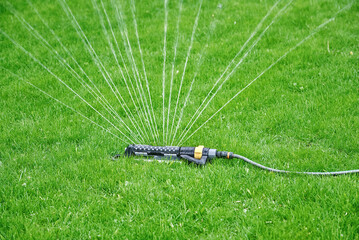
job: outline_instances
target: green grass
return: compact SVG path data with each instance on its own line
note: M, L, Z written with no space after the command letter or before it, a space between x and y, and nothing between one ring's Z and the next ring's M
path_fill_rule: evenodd
M125 158L111 162L110 155L115 151L121 152L126 145L70 110L55 102L20 79L1 68L0 96L0 239L88 239L302 239L359 239L359 175L328 177L300 176L285 176L266 172L236 160L218 160L202 168L186 164L147 162ZM188 146L203 145L244 155L265 165L281 169L304 171L333 171L359 168L359 44L359 4L355 1L353 6L280 62L240 95L204 127L184 144ZM183 118L183 123L187 123L217 79L275 1L223 1L219 9L216 1L204 1L199 23L184 82L183 92L187 93L191 80L195 73L199 54L210 37L191 97ZM295 1L289 9L268 31L213 101L192 130L197 128L232 96L289 49L349 2L329 0L325 1ZM163 22L164 16L163 1L136 1L139 33L159 131L162 132L162 112ZM104 121L1 34L1 66L19 75L117 134L116 130ZM131 125L57 1L36 1L34 5L128 124ZM0 28L21 44L95 106L100 107L57 61L19 22L5 7L4 1L0 5ZM131 102L90 1L81 0L69 3L83 29L131 108ZM181 17L180 37L172 102L177 94L198 3L185 1ZM71 63L68 57L28 4L12 0L13 7ZM167 84L170 78L178 5L173 1L169 1L167 58ZM129 4L123 3L124 13L137 65L141 67ZM105 1L110 19L115 22L114 13L109 1ZM117 27L115 33L124 52L124 47ZM216 28L210 32L210 22L215 23ZM183 131L186 124L182 124L179 132Z

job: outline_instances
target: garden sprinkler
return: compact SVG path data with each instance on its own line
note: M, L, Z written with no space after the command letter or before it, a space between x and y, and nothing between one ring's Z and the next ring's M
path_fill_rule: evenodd
M234 159L232 158L240 159L248 163L265 170L278 173L288 173L314 175L337 175L353 173L359 173L359 169L355 170L340 171L334 172L303 172L280 170L264 166L249 159L240 155L225 151L217 151L216 149L206 148L204 146L192 147L164 146L139 145L131 144L125 150L124 157L139 157L147 159L151 158L157 160L173 160L171 161L184 160L189 163L193 163L197 165L204 165L209 162L213 159L217 158ZM116 155L113 159L120 157L120 155Z
M184 159L191 163L194 163L198 165L205 165L209 161L214 158L218 157L222 157L223 154L227 155L227 152L217 152L217 149L204 148L204 146L192 147L163 146L139 145L129 145L125 150L125 156L129 157L130 156L139 156L147 158L153 158L157 160L179 160ZM231 157L234 153L228 153Z

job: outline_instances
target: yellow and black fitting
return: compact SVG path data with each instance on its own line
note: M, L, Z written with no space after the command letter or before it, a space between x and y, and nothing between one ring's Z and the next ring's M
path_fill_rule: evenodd
M201 146L195 147L194 154L194 158L199 159L201 159L203 154L204 146L200 145Z

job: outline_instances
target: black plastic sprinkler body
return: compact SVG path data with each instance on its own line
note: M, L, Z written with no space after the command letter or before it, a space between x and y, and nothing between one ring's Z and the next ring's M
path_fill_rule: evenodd
M227 152L217 152L217 149L204 148L204 146L192 147L163 146L139 145L129 145L125 150L125 156L133 156L150 157L159 160L176 160L185 159L189 162L194 163L200 165L205 165L209 161L214 158L218 157L222 157L223 154L227 155ZM230 153L231 157L234 153Z
M129 145L125 150L124 156L129 157L133 156L137 156L147 158L152 158L158 160L186 160L190 163L194 163L200 165L204 165L208 162L215 158L222 158L231 159L233 158L240 159L248 163L265 170L278 173L286 173L314 175L337 175L353 173L359 173L359 169L355 170L340 171L334 172L303 172L280 170L264 166L249 159L240 155L225 151L217 151L216 149L206 148L204 146L192 147L164 146L138 145ZM118 158L120 155L117 155L113 158Z

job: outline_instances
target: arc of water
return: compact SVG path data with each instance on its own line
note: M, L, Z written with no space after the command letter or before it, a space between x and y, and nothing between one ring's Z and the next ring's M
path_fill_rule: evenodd
M165 99L166 73L165 69L166 67L166 49L167 31L167 24L168 12L167 8L168 0L164 0L165 17L164 20L164 32L163 51L163 65L162 84L162 101L163 105L162 118L162 130L163 143L165 143Z
M317 33L324 27L331 22L334 21L336 16L342 12L349 9L352 5L351 3L350 3L343 8L336 12L334 16L331 18L325 21L314 29L310 34L300 41L281 56L264 70L256 77L243 88L239 91L221 107L202 124L189 136L183 141L178 142L181 144L185 142L190 138L207 123L215 116L225 107L231 102L240 94L249 87L258 79L269 70L288 55L289 54L300 46L314 35Z
M170 114L171 104L172 92L174 76L175 63L177 54L177 50L179 35L179 26L181 18L182 8L183 0L180 0L179 3L179 13L177 18L176 27L176 38L174 48L174 56L172 61L171 76L169 94L168 103L167 116L166 135L166 144L167 146L168 137L171 138L171 137L169 134L169 124Z
M193 86L194 83L197 76L198 72L196 72L191 82L189 90L187 94L182 108L179 117L179 121L178 119L177 125L175 129L175 131L172 138L171 145L173 145L178 129L183 116L184 110L186 106L188 100L190 96ZM199 62L203 61L201 59L203 54L201 54L200 57Z
M56 56L55 57L60 63L84 88L88 90L91 95L97 100L97 98L101 100L99 102L102 107L106 109L111 116L117 121L123 125L130 134L135 135L132 130L128 127L121 117L116 114L112 114L111 109L109 109L107 105L103 103L103 99L99 98L97 94L78 74L66 61L52 46L52 45L48 43L36 29L28 23L25 19L21 17L15 9L12 9L8 8L19 21L30 33L33 36L51 53ZM136 141L140 142L139 141L137 137L134 137ZM10 6L12 7L11 3Z
M132 59L131 59L126 40L126 38L122 29L122 25L124 29L125 28L125 24L123 20L122 19L122 14L120 8L119 10L120 5L118 2L118 4L113 0L111 0L112 4L115 8L116 20L117 20L118 28L120 31L121 35L124 45L127 57L128 60L131 66L133 77L137 86L137 88L135 88L130 76L129 72L127 68L123 57L120 53L121 60L124 64L126 73L129 80L134 97L136 100L138 108L136 110L139 117L140 122L143 127L146 134L147 136L147 130L149 128L148 121L145 114L143 106L143 101L141 101L139 96L137 95L137 91L141 97L141 93L137 81L135 71L133 65ZM147 128L144 126L144 122L146 122L147 120ZM119 47L117 43L118 51L120 51Z
M259 30L263 23L268 17L281 0L277 0L275 3L269 10L266 14L261 20L258 24L255 29L251 34L250 36L246 41L241 48L227 66L223 73L221 75L217 80L200 105L192 116L190 120L186 126L185 129L188 129L189 126L197 115L197 113L202 109L203 103L204 105L207 99L220 81L227 72L231 66L235 63L235 61L240 54L241 54L243 50L249 42ZM182 137L184 133L183 131L179 138L183 138Z
M105 36L110 47L112 53L114 57L120 72L123 80L131 98L134 105L135 109L137 109L137 106L134 101L125 76L124 75L116 54L114 47L110 39L110 37L107 31L103 20L103 16L99 10L97 4L95 0L92 0L93 5L99 16L100 22L101 25ZM107 20L108 25L109 25L112 36L115 41L117 45L117 41L113 31L111 23L109 19L105 8L102 0L101 0L101 4ZM146 136L146 137L149 141L148 133L144 134L144 132L140 127L134 116L132 115L133 120L136 125L134 126L137 126L141 134L140 135ZM121 53L118 47L118 53L122 55Z
M172 121L171 130L170 134L172 135L174 124L174 123L176 116L178 105L184 78L185 77L186 69L188 61L191 51L193 44L195 34L198 24L198 22L200 14L203 1L204 0L200 0L199 6L195 20L192 31L191 39L190 44L188 49L186 58L183 71L181 80L178 93L173 117Z
M196 67L196 71L192 80L184 102L180 112L179 118L177 122L174 135L173 134L171 145L173 145L178 130L182 120L183 114L184 116L184 111L187 105L187 103L189 99L192 92L192 89L194 84L200 68L203 62L203 56L205 55L209 40L211 37L215 27L215 23L214 25L211 21L210 31L208 35L207 33L207 38L204 45L205 45L202 49L199 55L199 59L197 62Z
M58 36L54 31L43 18L40 14L37 9L32 3L30 0L27 0L27 1L37 15L38 17L45 26L51 33L60 45L62 48L80 70L82 74L84 74L87 79L93 86L97 92L100 96L98 96L94 90L89 85L88 88L95 94L97 98L101 100L101 102L105 104L106 108L110 109L113 114L119 119L120 118L117 113L114 109L112 105L110 104L106 98L97 87L96 85L87 74L78 62L71 53L62 42ZM85 82L77 73L77 72L73 70L73 73L78 76L77 77L81 79Z
M134 143L136 142L131 139L118 128L109 120L95 108L89 103L81 96L69 86L60 78L55 74L39 60L35 57L21 45L13 39L6 33L1 29L0 28L0 32L17 47L21 50L27 55L34 61L40 65L42 67L54 77L68 89L78 97L105 120L109 123L117 130L126 138L131 142Z
M87 50L92 57L103 77L123 109L133 125L133 115L131 111L128 107L125 100L124 100L122 96L119 92L111 77L101 61L98 56L96 52L93 48L87 37L80 26L68 5L67 6L66 0L59 0L60 4L68 17L70 19L73 26L84 44Z
M272 24L276 22L277 18L285 11L292 2L294 0L291 0L282 8L278 12L267 26L256 39L253 43L238 62L237 63L232 70L226 77L222 82L214 93L207 102L205 102L215 88L215 87L219 82L219 81L224 75L224 73L222 73L221 77L220 77L207 95L205 99L195 113L199 112L196 116L194 115L191 119L189 123L186 127L187 130L182 133L180 137L181 141L184 137L190 130L202 114L209 104L214 98L222 87L224 83L228 81L228 80L238 68L241 64L246 58L251 51L262 38L263 36L266 32L272 25ZM249 40L255 35L251 34L250 38L246 42L241 48L239 52L241 54L245 47L249 42ZM269 16L268 12L264 18L265 19ZM273 9L273 6L269 11L270 13ZM263 21L261 21L260 24L261 26ZM226 71L229 69L228 65ZM229 64L232 65L232 62ZM235 55L238 56L239 54ZM256 32L259 30L255 31Z
M154 128L157 140L159 140L159 134L158 132L156 118L154 112L152 101L151 92L149 86L145 65L143 58L143 55L139 38L137 23L136 17L135 14L136 11L135 4L134 0L131 0L131 10L134 24L135 28L135 32L137 40L137 44L139 49L141 60L143 70L145 79L146 86L150 104L151 112L153 114L150 114L150 120L152 121L152 125L154 125Z
M147 125L150 130L153 137L155 136L151 120L149 116L150 114L150 110L145 93L144 92L143 87L141 82L141 78L139 72L137 68L136 62L133 56L131 44L128 37L127 28L122 15L122 11L117 8L121 6L118 3L116 6L116 12L117 12L119 28L121 29L121 23L123 26L123 30L120 31L126 50L127 57L129 61L131 64L132 70L137 88L140 98L144 112L144 117L145 115Z
M82 117L89 121L93 124L105 131L109 133L116 138L127 144L130 144L125 140L124 140L117 135L112 132L108 129L94 121L75 109L56 98L51 95L37 86L26 80L20 76L16 74L5 68L1 67L0 68L1 68L9 72L9 73L23 81L36 89L45 95L64 106L69 109L78 114Z

